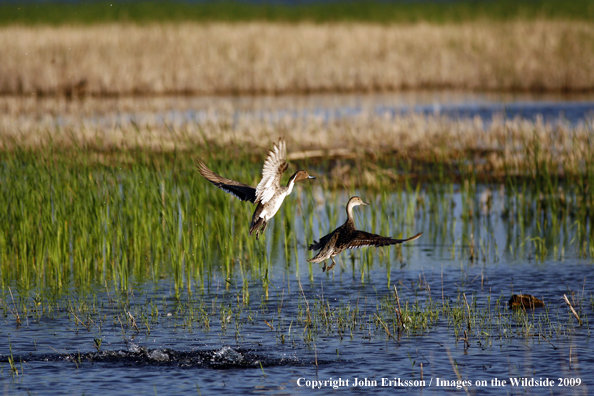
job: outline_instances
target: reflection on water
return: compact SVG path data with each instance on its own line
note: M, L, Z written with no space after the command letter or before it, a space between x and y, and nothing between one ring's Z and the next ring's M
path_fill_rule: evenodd
M279 213L267 231L265 249L254 260L267 260L263 270L249 270L258 263L236 260L227 271L223 262L214 265L206 276L192 279L192 294L185 291L176 300L171 279L137 285L124 292L115 291L110 283L99 284L88 297L73 290L35 303L35 291L3 289L1 331L7 342L0 346L3 367L0 380L8 393L42 393L50 389L64 389L66 393L226 393L311 393L311 381L348 379L354 393L366 393L371 387L351 385L356 380L378 381L374 390L393 393L394 387L381 387L382 379L426 380L426 388L408 388L406 392L439 394L457 387L437 385L436 379L473 381L468 390L482 394L499 394L501 389L490 385L493 379L507 380L511 377L546 378L579 378L584 385L568 390L586 395L594 377L587 368L594 364L588 319L592 314L591 259L581 253L584 245L588 246L589 230L578 226L570 210L554 214L538 208L536 197L509 193L501 186L443 185L397 193L354 192L372 205L355 209L355 221L359 229L396 237L425 232L420 239L404 246L343 252L334 270L327 273L304 261L313 254L306 249L307 244L345 221L344 206L350 194L326 192L316 188L296 190L293 204L282 208L299 212L292 225ZM528 293L544 300L548 308L524 313L507 310L506 301L513 294ZM29 312L21 311L21 326L14 324L18 295L27 296ZM585 325L579 326L562 299L565 293L574 303ZM394 287L397 286L400 310L407 313L403 329L398 330ZM19 376L12 374L9 358L13 354ZM559 389L544 387L534 393L557 393ZM488 386L477 389L476 380L487 380Z

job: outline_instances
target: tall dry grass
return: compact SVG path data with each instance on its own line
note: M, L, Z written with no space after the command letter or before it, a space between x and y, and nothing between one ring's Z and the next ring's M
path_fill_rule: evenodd
M474 22L444 25L418 24L384 26L358 23L310 24L254 23L158 24L145 26L112 24L87 27L34 27L12 26L0 28L0 92L6 94L126 95L133 94L165 94L276 93L322 91L370 91L445 87L478 90L558 90L581 91L594 89L594 24L586 22L541 20L508 22Z
M453 119L440 115L378 113L376 107L363 105L361 111L353 115L343 116L332 113L320 115L314 111L262 111L256 108L242 107L240 100L231 98L210 99L156 98L90 99L75 101L60 99L0 98L0 152L19 150L66 150L74 148L88 154L91 160L105 161L105 153L116 152L121 159L124 152L180 152L189 158L197 155L215 158L235 152L239 156L252 156L260 160L280 135L288 140L290 161L311 160L346 159L368 163L372 172L375 162L399 163L410 161L410 170L427 172L427 165L451 165L453 170L476 174L491 179L502 179L505 175L530 176L543 171L563 177L594 171L594 147L592 118L575 126L563 121L552 123L499 116L487 122L481 119ZM335 177L342 177L338 166ZM262 109L269 103L263 101Z

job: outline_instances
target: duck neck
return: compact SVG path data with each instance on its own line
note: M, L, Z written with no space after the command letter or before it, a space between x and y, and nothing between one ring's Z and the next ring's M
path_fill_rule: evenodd
M292 191L293 188L295 184L295 181L296 175L293 175L289 180L288 184L287 185L286 195L289 195Z
M353 214L352 212L355 205L353 205L350 203L349 203L346 210L347 212L347 222L349 222L354 223Z

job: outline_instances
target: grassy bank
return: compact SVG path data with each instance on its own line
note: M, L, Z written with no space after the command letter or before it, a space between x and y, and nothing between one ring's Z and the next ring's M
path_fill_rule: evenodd
M0 5L0 25L25 24L49 24L53 25L72 24L89 24L119 22L150 23L157 22L210 22L214 21L237 22L258 21L281 22L339 22L404 23L424 22L437 23L455 23L482 20L499 20L569 19L590 21L594 20L594 6L591 1L585 0L564 1L556 0L516 1L508 0L488 1L406 2L364 1L308 3L296 5L270 4L253 4L235 1L185 2L130 1L124 2L89 1L72 4L68 3L59 3L22 4L18 2Z
M10 95L64 95L74 97L86 96L156 95L265 94L323 92L360 92L447 88L471 90L544 91L590 91L594 89L594 25L590 22L537 20L508 22L472 22L457 24L378 25L354 23L317 24L225 23L194 24L190 23L137 25L119 24L88 26L35 27L12 26L0 28L0 93Z

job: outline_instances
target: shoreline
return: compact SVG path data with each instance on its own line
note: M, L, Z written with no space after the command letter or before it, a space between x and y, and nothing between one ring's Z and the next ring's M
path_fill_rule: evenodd
M206 92L186 90L154 93L149 91L145 92L134 91L130 92L110 92L88 93L84 91L79 92L69 87L53 92L43 92L17 93L9 91L0 91L0 97L11 99L25 99L29 98L44 99L54 99L65 98L70 100L101 99L137 99L166 98L197 98L216 97L251 98L318 95L381 94L402 94L423 91L443 92L454 91L459 91L475 93L498 94L535 94L582 95L594 94L594 87L577 89L565 88L552 89L536 88L483 89L481 88L469 89L453 86L428 86L414 87L396 87L392 89L371 90L367 89L323 89L315 90L311 89L292 91L234 91L236 90Z

